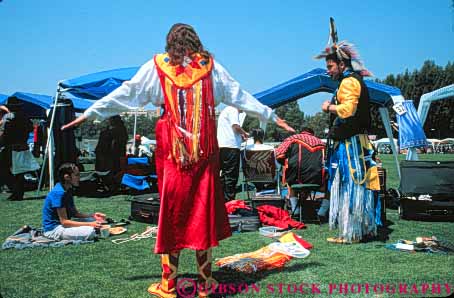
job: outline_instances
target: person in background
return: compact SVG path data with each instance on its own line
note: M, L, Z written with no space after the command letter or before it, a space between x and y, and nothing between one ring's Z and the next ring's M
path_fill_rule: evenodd
M274 155L274 147L272 146L263 144L264 139L265 135L264 130L260 128L255 128L251 130L250 134L253 143L245 146L241 153L242 154L243 170L245 165L248 166L255 163L257 166L257 160L260 163L265 162L264 167L266 163L265 160L267 159L261 159L265 156L269 156L261 152L255 152L255 157L251 161L250 159L248 164L247 160L250 155L247 151L272 151L272 158L277 168L281 167L276 161ZM270 188L275 188L275 183L259 182L252 182L256 188L256 192L259 192L265 189ZM276 183L279 177L275 177ZM248 138L247 144L251 138Z
M106 216L102 213L96 212L92 214L86 214L82 213L76 208L73 197L73 188L79 186L80 174L78 167L73 163L63 163L58 170L58 175L59 181L46 197L42 211L42 223L45 237L56 240L93 240L96 234L95 229L101 227L101 222L105 220Z
M239 175L240 159L240 150L242 141L245 141L248 137L248 133L241 128L241 117L244 121L244 113L236 107L227 106L222 111L219 116L217 130L217 137L220 153L220 159L221 181L224 192L224 197L226 201L234 200L236 193L236 187Z
M306 127L302 127L300 133L289 137L284 140L275 151L277 160L284 165L284 179L288 186L289 194L289 198L292 214L299 214L298 198L291 186L294 184L314 184L323 185L324 167L324 151L325 147L322 141L314 135L314 131L310 128Z
M97 144L95 150L96 159L95 162L95 171L104 172L112 170L112 166L113 158L111 147L113 137L112 134L109 123L110 118L100 124L101 127Z
M110 126L112 133L113 137L111 146L113 155L113 160L112 169L113 173L118 173L121 167L120 164L121 164L120 159L126 157L126 147L128 140L128 136L127 129L122 119L118 114L109 118Z
M7 184L12 193L6 200L17 201L23 200L24 192L24 172L14 173L14 167L26 168L27 164L14 164L19 162L19 160L13 160L12 157L13 151L18 152L25 152L29 150L27 143L29 133L33 131L33 123L25 115L22 109L23 105L20 101L13 97L8 99L7 108L8 106L9 113L4 114L0 128L0 143L3 144L3 149L0 153L1 157L0 158L1 163L0 168L2 180Z
M258 117L263 121L272 120L279 126L290 131L293 130L268 107L263 105L241 87L220 64L215 61L210 53L205 50L194 28L186 24L179 23L172 26L167 35L165 53L157 55L142 66L131 80L125 82L111 93L93 104L79 117L62 128L67 129L79 124L88 119L103 118L145 106L151 102L156 106L165 105L165 111L156 124L156 140L157 144L156 163L160 201L160 209L155 253L161 254L162 274L161 282L151 284L148 289L149 293L159 297L177 297L177 273L180 250L187 248L195 250L200 284L214 286L217 282L212 278L211 265L212 247L219 246L219 241L231 236L231 232L219 177L219 149L216 137L216 119L215 106L221 102L234 106ZM197 287L199 297L208 297L210 292L206 289Z
M135 138L134 152L134 156L137 157L141 156L140 155L141 138L142 137L138 134L136 134L134 138Z
M6 157L3 152L4 151L6 147L4 135L4 125L5 121L3 118L3 116L11 112L9 110L6 106L0 104L0 192L3 191L3 186L7 184L6 183L7 177L9 173L9 169L7 165Z
M126 146L128 137L126 128L120 116L116 115L107 119L102 130L101 130L97 146L95 150L96 154L96 159L95 170L101 172L110 171L114 175L120 171L120 158L126 156Z
M252 128L250 135L253 139L254 143L250 145L246 145L245 150L254 150L258 151L265 150L274 150L274 147L269 145L263 144L264 140L265 134L264 130L260 128L254 128L253 130Z

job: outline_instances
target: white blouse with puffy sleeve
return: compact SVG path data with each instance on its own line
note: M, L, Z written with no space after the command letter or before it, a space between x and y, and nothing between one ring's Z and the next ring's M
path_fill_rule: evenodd
M101 99L97 101L83 113L87 118L92 120L97 119L101 120L128 111L133 111L150 103L156 106L161 106L164 102L164 98L157 70L153 58L143 65L130 81L126 81L119 87ZM249 93L241 88L240 84L234 79L230 75L223 66L215 61L212 74L215 104L217 105L221 102L227 105L233 106L244 111L248 114L258 117L263 122L267 122L270 118L275 121L276 117L272 109L266 106L261 103Z

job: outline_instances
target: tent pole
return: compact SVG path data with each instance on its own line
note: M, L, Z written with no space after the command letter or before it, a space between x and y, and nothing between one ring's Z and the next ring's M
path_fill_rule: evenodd
M408 148L406 156L406 160L411 160L415 161L419 160L416 148L412 147L410 148Z
M46 161L48 153L48 142L46 142L45 153L44 152L43 164L41 166L40 177L38 187L36 192L36 196L38 196L41 189L43 179L44 169L46 165ZM48 134L49 136L49 131Z
M401 179L401 175L400 168L398 160L398 154L397 149L395 145L391 127L389 114L387 108L383 107L380 107L379 110L385 129L387 136L390 141L390 143L392 150L399 178L399 180Z
M133 138L133 149L132 153L134 154L136 146L136 140L135 140L137 124L137 108L134 113L134 121Z
M53 137L53 128L58 99L59 97L59 90L57 89L54 102L53 107L50 125L48 132L48 138L45 151L45 155L44 160L47 156L48 157L49 163L49 191L50 189L51 191L54 186L54 179L53 166L54 168L53 151L54 146ZM40 180L40 186L41 184L41 178ZM38 188L38 192L39 190L41 188Z
M54 186L54 175L53 171L54 167L54 147L53 128L53 124L51 119L51 124L50 133L48 138L49 142L50 154L48 154L49 164L48 162L49 168L49 190L52 190ZM56 108L56 106L54 106L54 111Z
M59 93L58 88L56 94L54 101L54 105L53 103L54 108L52 112L50 127L48 129L48 138L46 143L45 152L43 160L43 164L41 168L40 178L38 188L36 194L37 196L41 188L43 179L44 169L44 168L46 164L46 160L48 157L49 161L49 190L53 189L53 138L52 131L55 114L58 98ZM51 153L52 151L52 154L49 154L49 148L52 148Z

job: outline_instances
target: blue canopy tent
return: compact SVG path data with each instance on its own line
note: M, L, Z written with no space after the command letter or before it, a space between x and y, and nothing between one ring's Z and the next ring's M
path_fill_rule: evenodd
M76 97L90 99L98 99L108 94L120 86L123 82L131 79L136 74L139 69L138 67L132 67L128 68L123 68L100 72L86 75L71 79L60 81L58 85L58 90L61 92L67 92Z
M8 97L7 95L1 94L0 95L0 105L4 105L5 104Z
M274 108L318 92L328 92L332 93L336 90L338 83L330 78L325 69L317 68L290 80L253 95L264 104ZM68 93L74 96L92 99L97 99L101 98L117 88L125 81L130 80L136 73L140 67L129 67L94 73L67 80L60 81L58 85L58 92L64 93ZM365 81L369 93L371 103L379 105L379 109L385 128L388 138L393 138L392 133L387 105L393 103L405 101L398 88L368 80ZM399 176L400 172L398 165L396 148L393 146L393 151Z
M333 93L337 87L337 83L329 77L324 69L318 68L313 70L288 81L253 95L264 104L274 108L318 92L328 92ZM58 85L60 92L68 93L74 96L91 99L97 99L101 98L117 88L125 81L130 80L140 68L137 67L117 69L90 74L71 79L60 81ZM366 84L368 88L372 103L382 106L386 106L397 98L401 97L401 93L399 89L395 87L366 80Z
M50 109L54 103L53 101L53 97L46 95L37 94L21 92L17 92L6 98L16 98L24 103L24 110L26 115L30 118L46 118L46 110ZM85 99L77 98L71 98L76 112L80 112L84 110L90 106L93 103Z
M139 69L139 67L130 67L99 72L81 76L71 79L60 81L57 87L57 93L55 98L59 98L62 95L69 95L75 106L77 101L79 100L88 104L80 109L82 111L89 107L93 103L87 100L94 100L99 99L108 94L120 86L122 82L130 80ZM53 170L53 159L52 155L48 155L49 161L50 187L52 188L54 183ZM48 154L48 147L53 148L53 140L52 133L47 142L45 157L46 158ZM55 115L54 112L51 117L51 122L50 126L52 129ZM41 176L38 191L41 185L42 178Z
M318 68L311 71L261 92L254 94L257 99L264 104L269 106L275 108L287 103L310 95L319 92L326 92L333 93L338 86L337 82L331 79L324 69ZM368 87L371 103L379 105L384 107L398 98L402 97L400 90L398 88L368 80L365 80L366 86Z
M56 104L53 97L45 95L29 93L21 92L16 92L6 99L15 98L23 103L23 110L27 117L32 118L47 118L46 110L48 110ZM88 108L92 103L88 100L80 98L68 98L73 102L74 110L77 112L81 112ZM39 191L41 184L42 176L39 184L38 191ZM51 122L51 126L52 128L53 116ZM46 146L46 156L48 146ZM41 176L43 172L45 171L41 171ZM56 109L52 110L55 111Z
M66 80L60 81L57 88L57 94L68 94L72 96L90 99L99 99L108 94L120 86L124 81L128 81L136 74L140 67L130 67L128 68L123 68L105 71L89 74ZM134 136L136 133L136 124L137 118L135 118L134 127ZM53 177L50 177L52 186ZM135 148L135 139L133 145ZM50 160L49 164L51 164Z
M324 69L318 68L297 77L254 95L262 103L271 107L275 108L287 103L310 95L319 92L325 92L334 93L338 86L338 82L332 80ZM392 139L393 137L387 106L392 103L405 101L399 89L395 87L368 80L364 80L368 89L371 103L379 106L379 110L388 138ZM391 144L392 149L399 177L400 177L400 170L398 163L397 149L394 144Z

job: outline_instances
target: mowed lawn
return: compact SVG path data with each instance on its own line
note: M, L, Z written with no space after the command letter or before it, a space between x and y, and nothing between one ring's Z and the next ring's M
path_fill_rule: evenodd
M338 245L326 243L326 238L335 235L335 231L329 231L328 225L308 224L306 229L295 232L314 245L310 256L305 259L294 259L287 263L283 269L249 275L220 270L213 265L214 277L224 284L230 284L229 296L234 297L426 297L446 296L454 290L454 255L400 252L386 249L385 244L395 242L400 239L414 240L417 236L434 236L454 243L454 223L399 220L396 210L387 209L387 240L351 245ZM155 240L150 238L117 245L110 241L123 235L101 240L95 243L77 246L71 245L60 248L38 248L18 250L13 249L0 251L0 297L36 298L40 297L71 298L81 297L110 298L129 298L151 297L146 291L149 284L160 279L161 270L159 256L152 254ZM41 224L42 199L31 199L36 193L28 192L26 201L12 202L6 200L7 194L0 194L0 238L2 242L22 225L28 224L38 228ZM79 209L87 212L100 211L117 220L128 217L130 213L129 196L115 196L110 198L99 199L82 197L75 199ZM254 251L274 241L261 236L257 231L233 235L214 250L214 258L220 258L238 253ZM196 270L194 251L185 250L180 257L180 277L194 279ZM399 185L391 155L381 155L388 176L387 187L395 187ZM127 236L143 232L148 224L133 222L128 228ZM453 160L454 155L421 155L420 159ZM233 293L239 290L243 293ZM439 289L441 294L435 294Z

